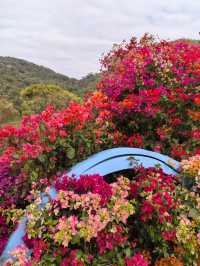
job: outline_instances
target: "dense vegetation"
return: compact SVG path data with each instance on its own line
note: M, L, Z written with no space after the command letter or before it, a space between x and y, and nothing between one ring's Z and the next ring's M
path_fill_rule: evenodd
M19 119L19 114L18 110L17 110L12 102L7 100L6 98L1 97L0 102L0 126L4 124L16 121Z
M71 102L64 108L60 110L48 105L44 111L23 118L20 127L6 126L0 130L0 250L2 250L18 219L25 213L28 218L28 224L24 240L27 246L32 249L32 254L28 253L27 248L23 245L12 252L17 262L7 261L4 265L40 266L44 265L61 266L105 265L130 266L197 266L200 259L200 144L200 44L183 41L172 42L155 40L152 36L146 35L138 41L135 37L128 43L117 46L102 59L102 68L101 79L98 85L98 90L80 102L76 101ZM96 152L116 146L128 146L145 148L167 154L181 161L180 176L165 175L159 167L144 169L139 166L130 173L105 179L97 175L91 176L83 176L77 181L62 175L65 170ZM42 208L39 207L41 202L40 190L48 195L50 202ZM53 183L58 193L53 200L49 193ZM31 94L35 87L31 87Z
M126 144L144 146L148 149L154 150L168 154L177 159L190 154L192 155L200 150L200 45L186 41L180 41L172 42L162 41L157 43L152 37L145 36L138 42L135 37L128 43L123 44L116 49L114 49L101 61L104 68L101 81L98 86L107 96L110 102L110 106L116 128L120 133Z
M35 84L49 84L58 85L63 88L73 92L77 94L82 94L84 90L89 90L94 88L95 83L98 78L98 74L89 74L85 77L79 80L74 78L70 78L64 75L59 74L48 68L34 64L25 60L9 57L0 57L0 95L5 97L9 97L12 101L17 95L17 91L28 86Z
M95 89L99 76L98 74L89 74L81 79L70 78L64 75L59 74L50 69L31 63L27 61L10 57L0 57L0 115L4 117L0 117L0 126L6 123L14 123L20 119L23 112L26 104L27 108L30 102L24 103L25 97L22 98L23 92L25 88L27 91L30 86L37 86L41 85L41 92L43 89L44 85L49 86L53 85L58 86L62 89L66 90L66 93L63 92L63 97L66 96L66 104L69 99L69 95L74 96L73 99L77 95L81 97L87 92L92 91ZM38 110L44 110L45 106L42 102ZM52 101L46 101L45 96L43 100L50 104ZM54 104L60 96L55 97ZM12 112L4 112L4 110L8 110L8 109ZM53 95L56 96L56 91ZM57 104L59 106L59 100ZM63 103L62 105L59 107L63 107ZM40 96L42 96L42 91ZM28 111L27 113L32 113Z
M20 102L20 107L22 114L30 115L31 114L36 114L42 112L48 105L52 105L56 110L66 107L69 101L81 101L81 98L71 92L60 87L56 85L35 84L35 85L30 86L25 88L20 91L20 98L21 104Z

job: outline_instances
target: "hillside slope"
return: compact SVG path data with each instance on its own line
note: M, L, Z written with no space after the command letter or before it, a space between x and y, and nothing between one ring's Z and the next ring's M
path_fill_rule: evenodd
M15 58L11 57L4 57L0 56L0 96L6 97L14 102L18 101L17 100L18 90L24 88L33 84L43 83L44 84L55 84L60 86L71 91L80 95L85 91L93 89L96 85L98 78L98 74L90 74L80 80L74 78L70 78L64 75L56 73L56 72L48 68L34 64L25 60Z

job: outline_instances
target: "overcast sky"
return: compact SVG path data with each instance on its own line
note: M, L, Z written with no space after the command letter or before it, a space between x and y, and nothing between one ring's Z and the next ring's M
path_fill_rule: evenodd
M139 37L146 32L158 35L161 38L173 39L182 37L199 39L200 23L200 0L96 0L0 0L0 55L7 56L12 56L25 59L35 63L49 67L58 72L74 77L81 77L90 72L96 72L100 67L98 62L101 55L111 49L113 43L118 43L124 40L129 40L132 35Z

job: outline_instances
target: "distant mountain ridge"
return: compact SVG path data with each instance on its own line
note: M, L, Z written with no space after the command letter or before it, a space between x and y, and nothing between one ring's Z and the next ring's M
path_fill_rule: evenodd
M89 91L94 89L99 78L99 74L89 74L85 77L79 80L74 78L71 78L62 74L57 73L49 68L35 64L25 60L11 57L6 57L0 56L0 95L13 101L14 103L17 99L18 90L24 88L33 84L43 83L44 84L55 84L60 86L81 96L85 91Z

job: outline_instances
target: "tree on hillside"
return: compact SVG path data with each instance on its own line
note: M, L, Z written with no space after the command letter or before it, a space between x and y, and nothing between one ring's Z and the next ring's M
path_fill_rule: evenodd
M19 116L18 112L15 108L12 102L11 102L4 98L3 98L1 99L0 100L0 125L17 120L18 115Z
M44 110L46 106L50 104L52 105L57 109L61 109L67 106L68 102L72 100L75 101L80 101L80 98L76 95L56 85L36 84L31 86L30 86L21 90L20 92L21 102L21 108L22 114L29 114L38 113Z

